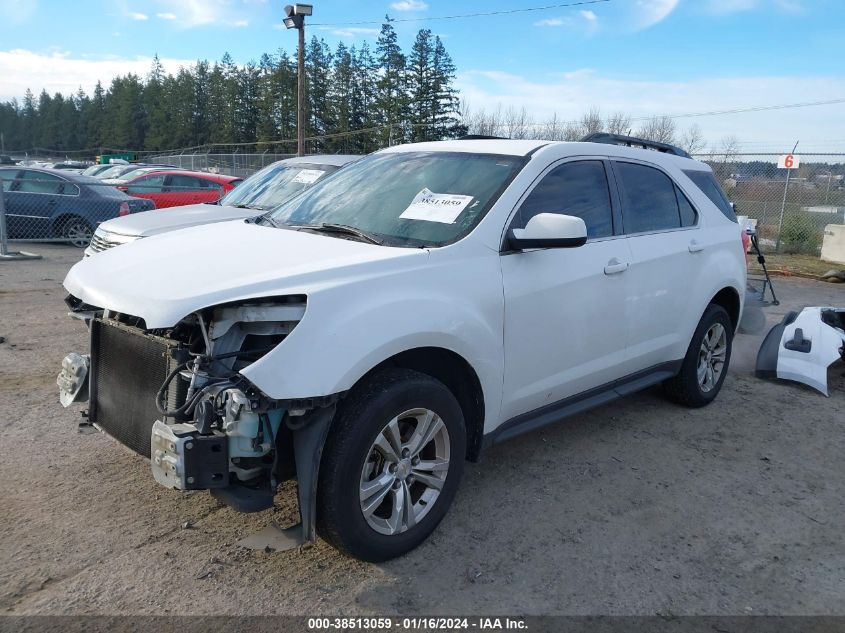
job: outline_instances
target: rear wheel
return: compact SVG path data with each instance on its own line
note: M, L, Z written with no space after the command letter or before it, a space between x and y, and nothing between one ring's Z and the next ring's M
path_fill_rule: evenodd
M61 230L61 237L68 241L72 245L79 248L85 248L89 245L93 235L93 230L89 223L83 219L78 217L71 217L63 222Z
M428 375L408 370L385 370L367 379L346 398L333 425L324 451L318 488L318 527L322 536L347 554L369 561L382 561L404 554L424 541L445 515L455 495L462 474L466 443L463 417L459 404L446 386Z
M689 407L702 407L713 401L720 390L727 373L732 348L733 326L730 317L723 307L711 303L706 310L694 334L681 368L679 374L664 383L665 392L670 399Z

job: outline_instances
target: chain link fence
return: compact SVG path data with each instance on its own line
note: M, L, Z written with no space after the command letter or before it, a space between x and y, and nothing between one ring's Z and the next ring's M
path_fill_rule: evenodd
M765 252L819 256L827 225L845 224L845 154L800 154L800 168L789 170L777 169L777 155L732 153L728 155L705 154L694 157L709 164L730 200L736 204L738 215L748 216L756 225L761 247ZM172 183L163 178L133 184L95 183L88 179L77 179L71 172L18 166L0 168L7 239L15 241L61 241L84 245L98 224L114 217L150 209L217 201L225 192L223 186L204 183ZM193 171L244 178L273 163L293 155L266 151L261 153L232 153L172 154L145 158L145 162L166 164Z
M183 169L194 171L202 171L244 178L277 161L295 156L295 154L262 152L263 153L210 153L188 154L164 154L145 158L145 162L166 164Z
M812 154L800 153L800 168L789 170L777 168L777 155L765 154L697 155L696 158L709 164L730 200L736 204L737 214L747 216L756 224L761 249L770 253L798 254L819 256L826 226L833 224L845 224L845 154Z
M0 238L16 242L63 242L82 248L88 246L98 225L111 219L145 211L170 207L216 202L239 181L223 184L195 179L193 184L183 176L181 181L171 183L167 177L150 173L144 180L122 184L104 183L62 172L53 172L23 168L0 168L0 212L3 216L0 225L4 230ZM0 244L0 249L6 250L6 244Z

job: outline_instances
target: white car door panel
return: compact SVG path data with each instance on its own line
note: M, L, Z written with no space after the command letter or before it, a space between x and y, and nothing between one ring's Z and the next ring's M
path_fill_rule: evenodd
M611 382L625 375L627 369L625 304L629 286L628 269L632 260L626 238L614 235L612 197L602 160L595 159L566 162L547 171L521 204L511 228L520 228L535 214L548 212L575 215L584 219L588 229L588 242L581 247L540 249L502 254L501 259L505 304L505 379L502 417L506 420Z
M706 242L698 225L695 210L671 178L661 170L648 165L618 161L613 163L622 202L623 219L632 257L629 271L630 295L626 311L630 324L627 345L633 370L640 371L662 363L683 358L688 344L688 329L691 289L698 277L696 272L706 254Z

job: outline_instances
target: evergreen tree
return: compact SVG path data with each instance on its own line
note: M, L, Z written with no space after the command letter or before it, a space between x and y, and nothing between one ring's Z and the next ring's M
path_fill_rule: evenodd
M332 69L332 54L324 40L313 36L307 47L305 60L306 68L306 95L307 121L306 136L327 134L335 127L329 98ZM314 151L326 151L325 144L318 144L314 146Z
M351 53L353 66L352 73L352 92L350 100L350 130L368 130L376 125L375 104L377 85L376 75L377 71L377 65L370 51L369 46L365 41L355 55ZM349 139L349 150L355 153L369 153L377 148L376 135L371 132L364 134L356 134Z
M379 125L389 126L380 136L381 143L394 142L403 139L404 132L401 126L406 120L408 99L406 89L406 59L398 43L398 38L388 16L384 16L386 21L382 26L376 45L376 52L380 76L377 81L374 105Z
M412 125L410 132L412 141L424 141L436 138L436 131L434 127L438 103L438 96L436 92L434 62L434 39L429 29L423 29L418 32L409 57L407 71L408 93L410 97L408 109L409 120Z
M285 138L289 152L296 134L297 110L297 63L282 49L273 54L263 54L258 61L238 66L227 52L219 62L197 61L195 65L168 74L156 54L146 78L130 74L113 78L107 90L99 81L90 97L81 90L67 95L42 93L36 98L28 88L20 104L16 100L0 103L0 125L7 151L27 151L37 147L63 152L85 149L95 151L120 149L158 151L207 144L256 143L259 150L277 146ZM324 40L313 36L306 50L306 136L330 136L308 147L310 151L342 151L366 153L392 142L443 138L460 134L457 91L454 86L455 67L440 39L426 29L419 32L407 59L389 17L382 28L374 51L366 41L357 47L340 42L333 53Z
M434 103L433 119L434 125L434 138L440 139L449 138L454 138L467 134L467 128L459 122L460 99L457 90L453 85L456 72L456 68L439 36L435 36L433 60L433 81Z

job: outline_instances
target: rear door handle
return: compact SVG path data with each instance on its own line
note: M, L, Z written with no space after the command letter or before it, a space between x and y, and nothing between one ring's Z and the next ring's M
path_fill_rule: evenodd
M705 247L694 239L689 242L688 249L690 253L694 253L702 251Z
M604 268L604 273L607 275L617 274L626 271L629 267L629 262L621 262L616 258L612 258Z

